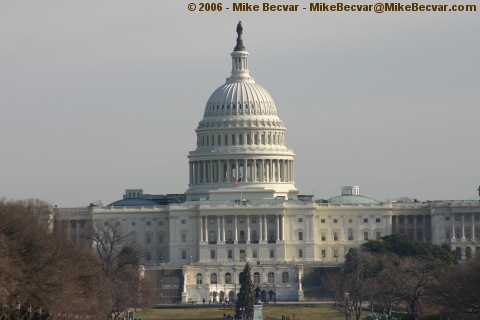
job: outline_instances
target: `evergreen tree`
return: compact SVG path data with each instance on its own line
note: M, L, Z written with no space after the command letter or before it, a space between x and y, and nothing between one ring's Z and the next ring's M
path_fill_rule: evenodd
M244 269L240 274L240 282L241 286L236 305L235 317L241 320L242 316L247 319L252 319L253 315L254 305L257 299L255 297L256 293L251 274L251 268L248 262L247 262Z

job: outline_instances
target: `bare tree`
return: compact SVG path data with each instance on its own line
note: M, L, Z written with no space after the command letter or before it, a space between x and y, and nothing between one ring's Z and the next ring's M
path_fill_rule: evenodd
M437 309L441 309L450 319L480 319L480 273L477 271L480 270L480 259L477 258L458 265L451 266L443 275L437 286L432 288L431 295L436 305Z
M108 314L114 319L118 319L122 313L132 307L136 307L140 305L147 306L151 300L151 294L146 289L148 287L140 277L139 269L140 267L140 260L143 254L139 248L134 242L130 241L129 237L123 230L120 223L116 221L102 223L98 223L93 227L91 238L98 257L102 272L109 281L109 286L111 294L111 307Z
M15 310L16 316L22 318L28 314L28 305L34 310L42 309L42 316L48 317L59 312L67 312L88 315L96 315L105 314L102 306L97 303L108 298L108 292L104 290L104 279L91 252L84 251L69 241L49 231L48 227L31 212L43 212L20 202L12 202L0 201L0 254L0 299L6 304L1 306L5 315L9 315ZM16 304L20 304L20 310L16 309Z

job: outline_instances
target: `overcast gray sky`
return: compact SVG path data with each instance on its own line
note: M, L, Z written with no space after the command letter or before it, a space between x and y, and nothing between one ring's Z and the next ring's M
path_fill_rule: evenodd
M36 197L61 206L82 206L98 200L106 204L121 198L125 188L143 188L147 194L183 193L187 188L188 166L187 153L195 148L195 128L202 117L205 104L211 94L230 75L230 54L235 45L237 21L242 20L245 46L250 53L250 73L275 99L279 115L287 127L287 144L296 154L296 184L301 194L314 193L317 199L339 195L342 185L360 185L361 194L380 200L406 196L423 200L472 198L479 184L480 136L480 12L466 13L334 13L302 11L295 13L188 12L187 1L137 1L29 1L1 0L0 8L0 196L18 199ZM306 1L290 0L305 6ZM479 1L461 0L478 5ZM223 1L225 8L232 2Z

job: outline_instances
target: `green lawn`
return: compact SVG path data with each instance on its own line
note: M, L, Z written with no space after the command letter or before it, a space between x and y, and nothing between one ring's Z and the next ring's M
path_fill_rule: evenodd
M235 311L231 308L224 309L222 308L190 308L186 309L152 309L146 312L137 312L135 315L136 318L141 318L145 320L160 320L183 319L205 319L222 319L224 313L233 315ZM346 317L334 309L329 307L308 308L294 307L275 307L265 306L263 310L264 320L274 320L281 319L282 315L290 316L290 320L342 320ZM295 318L292 317L295 312Z

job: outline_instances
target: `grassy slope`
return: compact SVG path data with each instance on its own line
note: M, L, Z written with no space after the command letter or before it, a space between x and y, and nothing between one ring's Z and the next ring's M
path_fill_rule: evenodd
M155 320L188 319L222 319L224 313L233 315L235 311L231 308L224 309L222 308L191 308L189 309L152 309L147 312L137 312L135 315L136 318L141 318L145 320ZM302 308L294 307L290 308L284 307L272 307L266 306L263 310L264 320L281 319L282 315L290 316L290 320L294 320L293 315L295 312L295 320L313 320L317 319L326 320L343 320L345 316L340 313L336 310L328 307L314 308Z

